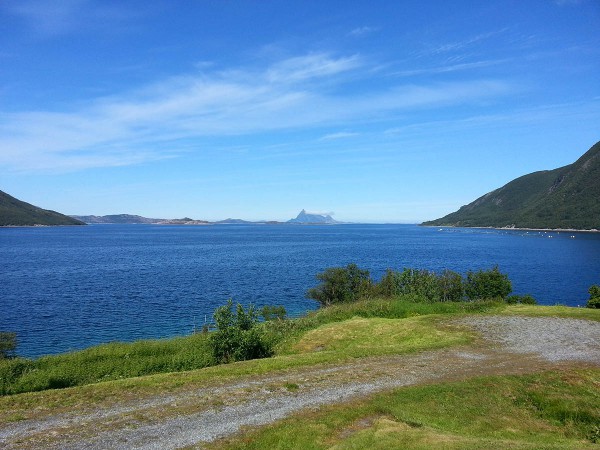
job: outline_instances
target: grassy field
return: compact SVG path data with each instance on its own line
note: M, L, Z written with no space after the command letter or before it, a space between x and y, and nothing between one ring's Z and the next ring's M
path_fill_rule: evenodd
M401 353L464 343L469 337L437 329L434 324L439 317L478 313L511 314L581 318L600 321L600 310L559 306L511 305L492 302L468 302L420 303L407 300L374 299L353 303L333 306L315 311L300 319L270 322L261 325L267 338L273 342L276 357L297 355L286 359L274 358L257 364L256 370L261 373L272 369L333 362L366 355ZM113 343L92 347L86 350L44 357L34 360L19 358L11 360L0 360L0 396L21 393L80 386L102 382L163 373L183 372L215 366L206 334L197 334L189 336L160 340L147 340L130 343ZM382 319L396 320L418 318L422 320L404 320L401 327ZM306 352L301 356L302 348L323 348L324 352ZM378 319L373 321L348 321L353 318ZM378 330L383 339L375 338L374 329Z
M600 370L568 370L523 376L484 377L462 382L405 388L349 404L329 406L318 411L298 414L277 423L229 440L216 442L210 449L383 449L477 449L500 448L523 449L572 449L597 448L600 443Z
M142 341L131 344L110 344L64 355L42 358L47 367L28 372L16 382L24 384L31 379L45 382L53 377L74 377L79 373L93 381L78 387L46 390L0 397L0 420L13 420L8 417L26 418L44 410L79 407L92 400L99 404L178 390L205 387L210 384L245 376L259 375L291 368L349 361L362 356L409 353L467 343L475 337L470 332L438 326L441 314L425 314L422 305L416 305L417 313L408 305L395 311L408 316L402 320L376 317L360 318L360 309L369 310L366 305L353 305L348 311L338 308L328 311L324 310L300 320L271 324L273 334L284 334L280 328L285 328L287 339L279 341L277 353L274 357L213 366L204 369L163 373L133 378L123 376L116 379L103 381L96 379L98 369L106 367L104 373L123 373L152 361L168 358L168 349L171 344L181 351L170 356L172 360L191 352L190 344L197 345L198 358L209 353L200 346L206 345L206 336L202 335L163 341ZM462 305L455 305L454 314L462 311ZM125 360L127 354L132 362L129 366ZM390 315L387 308L381 314ZM437 306L431 305L430 310L435 311ZM488 308L497 308L492 303Z
M188 371L212 366L216 364L211 352L207 334L196 334L191 336L160 340L147 340L130 343L113 343L92 347L85 350L44 357L34 360L19 358L11 360L0 360L0 395L4 395L80 386L101 382L155 374ZM497 303L484 302L470 303L417 303L405 300L385 300L375 299L321 309L299 319L265 323L261 325L267 338L273 342L277 355L295 354L300 352L295 348L296 343L304 333L329 323L339 323L354 317L398 319L439 314L458 314L468 312L489 311L501 308ZM357 348L351 347L347 352L339 351L297 359L289 362L290 365L315 364L358 356ZM450 339L446 344L442 339L415 343L414 351L428 347L437 347L456 343L461 340ZM376 352L409 351L410 346L405 344L403 349L391 347L386 350L373 349ZM276 362L275 366L281 367L284 363ZM425 336L427 330L420 330Z

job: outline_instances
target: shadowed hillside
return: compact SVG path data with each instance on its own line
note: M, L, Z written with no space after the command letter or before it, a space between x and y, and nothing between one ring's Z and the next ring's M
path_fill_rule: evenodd
M85 225L80 221L53 211L43 209L17 199L1 191L0 192L0 226L23 226L46 225Z
M426 222L422 225L474 227L505 227L555 229L600 229L600 141L574 163L554 170L535 172L516 179L498 189L486 194L455 212L436 220Z

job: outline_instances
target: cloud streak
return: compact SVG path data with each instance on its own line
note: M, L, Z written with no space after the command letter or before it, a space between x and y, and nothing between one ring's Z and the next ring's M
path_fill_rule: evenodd
M511 85L495 80L481 80L421 85L413 84L395 84L359 93L342 93L336 88L357 77L365 76L366 63L358 56L335 57L322 53L289 58L259 69L234 70L170 78L136 91L110 97L93 99L87 107L62 112L30 111L15 113L0 113L0 165L13 170L77 170L93 167L137 164L144 161L175 157L178 153L178 142L185 139L196 139L200 150L204 139L218 137L336 126L379 120L384 116L425 108L437 108L468 103L504 95L511 91ZM332 133L322 139L349 137L351 133Z
M25 21L28 27L38 35L44 37L52 37L66 34L76 31L87 30L91 28L104 27L110 30L116 24L130 19L138 14L119 6L97 4L89 0L63 0L59 1L47 0L19 0L6 2L0 6L12 15Z

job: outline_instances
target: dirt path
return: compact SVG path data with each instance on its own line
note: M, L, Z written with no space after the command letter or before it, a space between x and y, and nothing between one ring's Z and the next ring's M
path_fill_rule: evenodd
M238 432L242 426L257 426L269 423L301 410L338 402L401 386L464 379L479 375L528 373L568 365L587 365L600 366L600 323L571 319L492 316L476 316L454 321L454 325L475 328L484 338L472 346L388 357L364 358L349 363L292 369L259 376L241 378L234 382L168 395L139 399L107 408L89 408L64 414L50 414L44 417L7 424L0 424L0 447L11 449L174 449L210 441Z

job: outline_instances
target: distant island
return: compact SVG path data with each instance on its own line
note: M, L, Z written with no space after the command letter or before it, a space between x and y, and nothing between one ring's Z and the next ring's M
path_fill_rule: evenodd
M287 223L292 224L337 224L342 223L335 220L329 215L310 213L307 212L303 209L296 218L288 220Z
M0 190L0 226L47 226L70 225L85 225L84 222L57 212L40 208L15 198Z
M300 224L307 225L330 224L338 224L342 223L335 220L329 215L325 214L308 213L303 209L296 217L285 222L268 220L262 221L249 221L238 219L230 218L223 220L212 222L204 220L198 220L187 217L180 219L170 219L148 218L137 215L125 214L120 214L100 216L94 215L73 215L72 218L87 224L146 224L169 225L221 225L225 224L232 225L255 224L267 224L271 225L284 224Z
M497 228L556 229L589 230L600 230L600 142L598 142L574 163L557 169L535 172L516 179L502 187L486 194L456 211L439 219L423 222L424 226L488 227Z

